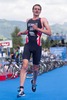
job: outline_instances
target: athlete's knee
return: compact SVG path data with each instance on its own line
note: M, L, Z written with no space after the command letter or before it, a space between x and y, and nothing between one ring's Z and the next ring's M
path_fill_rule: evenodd
M28 68L28 67L23 66L21 70L24 70L26 72Z
M28 61L26 60L24 60L22 66L22 68L20 69L27 71L28 67Z

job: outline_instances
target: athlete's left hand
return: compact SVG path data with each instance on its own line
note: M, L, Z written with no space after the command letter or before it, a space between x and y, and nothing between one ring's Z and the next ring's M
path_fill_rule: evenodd
M35 24L32 26L34 30L38 30L37 24L36 26Z

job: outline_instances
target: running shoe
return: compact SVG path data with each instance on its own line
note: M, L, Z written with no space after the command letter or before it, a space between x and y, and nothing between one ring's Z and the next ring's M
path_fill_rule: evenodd
M25 88L22 86L20 86L18 92L17 98L22 97L20 96L25 96L25 94L23 90L20 88Z
M36 84L33 83L33 80L31 80L32 87L32 91L35 92L36 90Z

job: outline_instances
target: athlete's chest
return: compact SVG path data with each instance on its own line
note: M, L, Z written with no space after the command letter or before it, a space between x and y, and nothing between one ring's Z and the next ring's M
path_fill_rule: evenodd
M37 21L31 20L27 23L27 27L32 29L33 25L36 25L38 27L39 26L39 22Z
M35 25L40 28L42 28L41 21L41 19L40 18L35 20L31 19L29 20L27 24L28 29L29 28L33 26L34 25Z

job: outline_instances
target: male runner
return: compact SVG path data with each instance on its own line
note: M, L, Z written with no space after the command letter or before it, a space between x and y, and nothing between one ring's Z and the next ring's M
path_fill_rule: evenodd
M26 41L26 43L24 47L23 58L23 64L22 68L20 72L20 85L19 90L18 97L23 96L25 95L24 90L24 84L25 80L28 67L28 63L30 59L31 54L32 54L33 62L33 78L31 82L32 84L32 91L35 92L36 90L36 81L38 72L38 68L41 56L41 37L42 33L43 33L50 36L51 35L51 31L50 27L46 18L40 18L39 16L41 12L42 8L39 4L35 4L32 9L33 14L33 18L29 19L27 23L27 30L23 32L19 32L18 35L19 36L23 34L27 34Z

